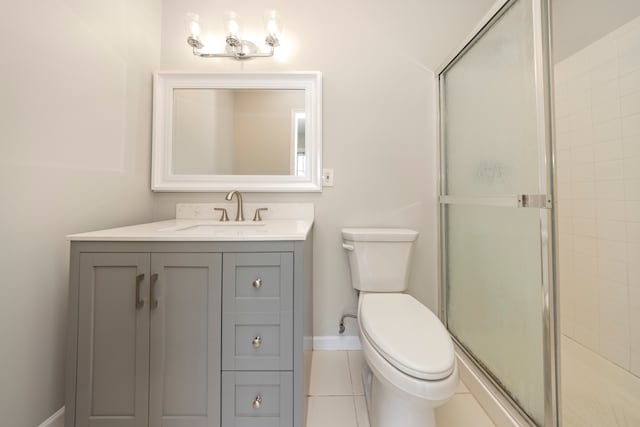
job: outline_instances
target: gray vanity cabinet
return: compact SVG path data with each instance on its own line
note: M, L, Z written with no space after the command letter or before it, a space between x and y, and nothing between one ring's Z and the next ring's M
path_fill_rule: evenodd
M72 241L69 298L69 329L66 384L65 427L303 427L305 423L311 359L312 315L311 279L312 238L302 241L210 242L126 241Z
M76 426L81 427L211 427L220 425L220 348L221 254L211 253L82 253L79 260L80 276L78 315Z

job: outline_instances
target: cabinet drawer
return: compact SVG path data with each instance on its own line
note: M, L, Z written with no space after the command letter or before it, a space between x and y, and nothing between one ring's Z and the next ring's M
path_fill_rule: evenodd
M277 313L225 313L223 319L222 370L291 370L293 362L293 335L292 312L279 312Z
M293 377L292 372L222 372L222 426L227 427L293 427L293 422Z
M285 310L292 310L293 298L293 253L243 253L241 254L224 254L223 279L223 310L239 312L275 312Z

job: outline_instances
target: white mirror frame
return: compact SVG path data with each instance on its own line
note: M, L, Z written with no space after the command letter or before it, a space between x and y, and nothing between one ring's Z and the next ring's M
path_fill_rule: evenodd
M162 192L211 192L235 190L254 192L322 192L322 89L320 72L251 73L247 72L232 73L192 72L155 72L154 78L153 125L152 150L151 185L153 191ZM305 176L281 175L198 175L176 174L172 173L173 97L174 89L181 88L234 89L303 89L305 93L305 143L307 155Z

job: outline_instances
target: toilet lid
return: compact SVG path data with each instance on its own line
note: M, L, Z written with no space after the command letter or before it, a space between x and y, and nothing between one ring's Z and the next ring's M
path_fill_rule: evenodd
M398 369L411 376L427 380L438 380L448 377L454 371L455 357L452 340L442 323L428 308L409 295L401 294L380 293L361 295L360 310L360 323L362 331L381 356Z

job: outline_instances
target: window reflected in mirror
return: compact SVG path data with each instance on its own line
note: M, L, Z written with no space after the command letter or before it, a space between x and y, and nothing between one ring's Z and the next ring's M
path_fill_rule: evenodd
M294 156L293 161L295 176L305 176L306 166L305 134L305 123L306 115L303 109L294 109L292 112L292 137L294 142L293 146L294 146L293 154Z

